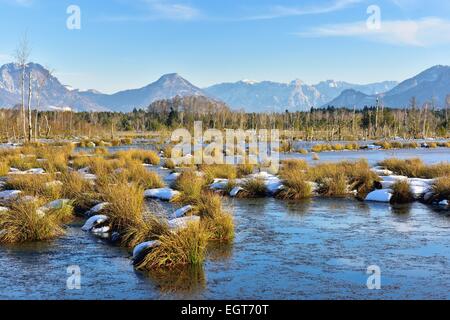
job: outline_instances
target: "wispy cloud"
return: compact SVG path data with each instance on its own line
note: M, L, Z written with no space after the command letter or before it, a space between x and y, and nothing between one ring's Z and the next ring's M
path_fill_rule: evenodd
M8 63L13 61L14 60L12 56L7 54L4 54L0 53L0 63Z
M133 15L117 15L111 16L111 15L102 17L101 20L114 22L141 21L164 20L180 20L187 21L196 19L201 16L200 10L192 6L182 3L169 0L139 0L139 3L142 7L144 13L141 13Z
M450 21L435 17L426 17L418 20L401 20L381 21L381 29L368 29L366 22L359 22L343 24L326 25L313 28L305 32L296 33L302 37L352 37L391 44L398 45L403 45L421 47L426 47L444 44L450 44Z
M34 0L0 0L0 3L5 3L11 5L15 5L25 7L29 7L33 4Z
M363 2L365 0L334 0L321 4L317 4L313 6L305 7L276 6L269 8L266 13L261 14L252 16L245 18L245 20L262 20L273 19L291 16L312 15L329 13L337 11L342 10L356 4Z

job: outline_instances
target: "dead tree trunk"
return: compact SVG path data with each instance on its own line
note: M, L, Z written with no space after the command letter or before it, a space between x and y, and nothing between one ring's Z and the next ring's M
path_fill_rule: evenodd
M32 89L32 73L30 69L29 74L29 86L28 91L29 89L28 96L28 106L27 104L28 112L28 142L31 142L32 138L32 116L31 107Z

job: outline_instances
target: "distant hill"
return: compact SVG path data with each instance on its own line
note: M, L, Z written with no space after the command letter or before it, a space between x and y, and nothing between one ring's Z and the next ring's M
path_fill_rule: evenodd
M193 85L188 81L177 74L173 73L162 76L160 79L142 88L123 91L111 95L99 93L91 90L92 91L79 92L79 94L88 99L113 111L118 111L127 112L131 111L135 108L143 108L155 101L173 98L177 96L185 97L186 96L202 96L206 95L201 89Z
M202 106L201 99L207 99L217 104L227 105L233 109L242 109L248 112L265 112L269 111L284 112L286 109L290 111L304 111L314 107L328 106L343 107L361 107L374 105L378 96L385 107L403 107L409 104L412 97L416 97L419 107L426 102L433 101L435 106L441 107L445 106L446 97L450 92L450 66L435 66L401 83L390 81L361 85L339 81L329 80L311 86L297 79L289 83L282 83L267 81L258 82L245 80L233 83L224 83L201 89L175 73L163 75L160 79L141 88L122 91L112 94L105 94L94 90L80 91L63 84L40 64L30 63L26 66L26 73L32 71L33 89L35 93L39 82L45 83L42 87L40 109L47 110L108 111L128 112L134 109L146 108L156 101L187 97L204 97L195 102ZM11 63L0 67L0 107L12 107L21 103L20 84L21 70L18 65ZM35 95L32 108L36 107Z
M283 112L287 109L291 111L304 111L309 109L314 106L321 106L337 97L343 92L348 89L357 90L369 95L382 93L388 91L398 84L397 82L389 81L364 85L351 84L346 82L330 80L322 82L316 85L308 85L299 80L295 80L289 83L281 83L266 81L261 82L241 81L234 83L225 83L212 86L204 89L207 94L223 101L234 108L242 108L250 112L275 111Z
M229 112L230 110L226 104L220 101L215 100L208 97L202 96L187 96L183 97L177 96L171 99L159 100L152 103L147 109L147 111L159 113L169 113L172 109L180 113L182 112L187 115L192 114L205 114L212 113Z
M418 106L422 106L426 103L432 103L437 107L445 107L446 103L446 98L450 93L450 66L435 66L428 69L414 77L404 81L385 93L378 95L367 95L360 92L344 91L340 96L326 104L331 106L340 107L344 106L349 107L355 106L359 108L366 106L375 105L378 96L383 104L388 107L404 107L409 105L412 98L415 97Z
M46 110L54 110L71 109L79 111L104 111L106 108L80 95L76 91L72 91L67 87L60 83L58 79L50 74L43 66L33 63L29 63L26 67L26 88L28 91L28 75L30 71L32 75L32 86L34 94L41 86L40 93L41 98L40 104L40 108ZM21 76L22 70L17 64L12 63L1 66L0 70L0 107L12 107L17 104L21 104ZM35 96L32 102L32 108L36 107Z

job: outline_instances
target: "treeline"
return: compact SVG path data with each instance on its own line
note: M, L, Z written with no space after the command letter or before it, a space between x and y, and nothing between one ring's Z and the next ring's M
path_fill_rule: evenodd
M55 112L33 111L32 117L34 138L77 137L112 137L125 133L143 135L150 131L168 131L181 127L192 129L195 121L202 121L204 128L226 129L277 129L291 132L296 138L306 140L350 140L402 138L450 137L450 131L448 109L441 110L421 108L392 109L371 107L360 110L328 108L317 109L313 108L306 112L262 113L247 113L243 111L232 111L227 108L211 108L204 100L205 106L201 113L195 106L195 99L191 97L192 105L181 105L174 101L166 100L153 104L146 110L135 110L129 113L98 112ZM20 110L5 110L0 110L0 136L3 141L16 141L24 138L21 129Z

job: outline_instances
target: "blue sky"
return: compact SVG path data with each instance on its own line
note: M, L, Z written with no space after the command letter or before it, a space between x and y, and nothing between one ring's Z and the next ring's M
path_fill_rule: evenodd
M162 74L176 72L201 87L221 82L232 82L244 79L287 82L297 78L311 84L328 79L342 80L357 83L365 83L387 80L403 80L437 64L450 65L450 1L434 0L314 0L298 1L280 0L72 0L0 0L0 64L10 61L20 39L26 31L32 47L32 60L51 68L62 82L83 89L94 88L104 92L110 92L143 86L158 79ZM70 30L66 28L67 7L73 4L81 8L81 30ZM366 21L369 17L366 9L371 5L378 5L381 13L381 29L372 30L367 28Z

